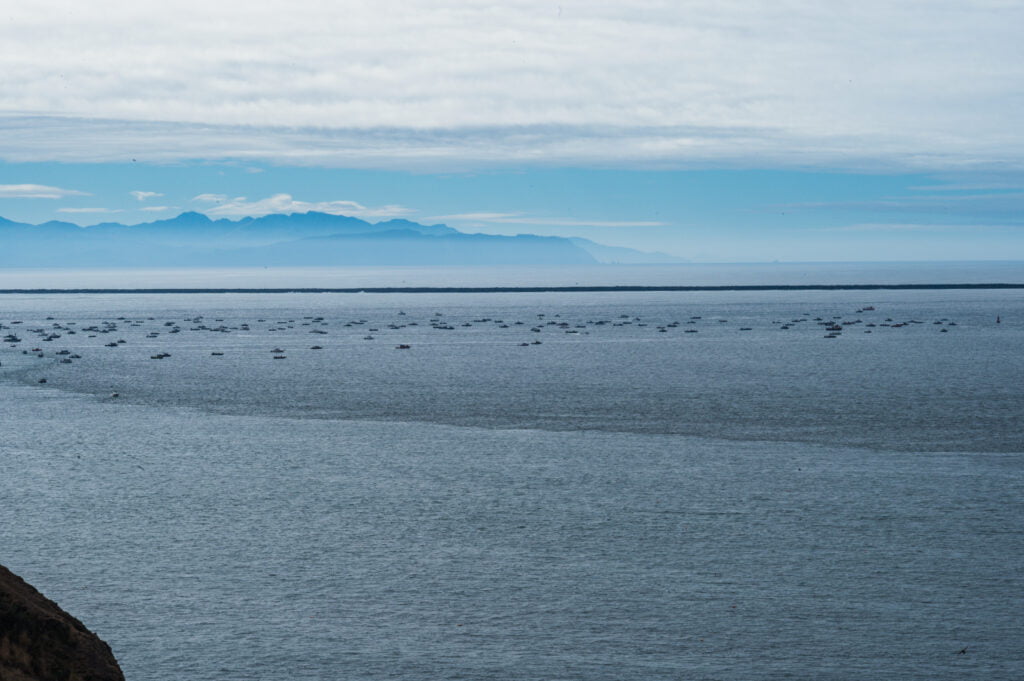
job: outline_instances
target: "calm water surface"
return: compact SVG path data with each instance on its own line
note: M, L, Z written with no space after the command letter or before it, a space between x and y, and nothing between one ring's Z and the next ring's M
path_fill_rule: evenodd
M1024 447L1019 423L1024 415L1024 303L1012 290L673 294L0 296L0 323L22 340L0 349L0 412L4 427L0 559L107 639L130 679L991 679L1023 676Z
M262 288L440 287L607 286L625 285L670 286L789 285L977 283L1024 284L1024 261L968 261L960 262L818 263L779 263L635 265L588 265L421 267L193 268L165 269L77 269L6 268L0 272L0 289L53 288Z

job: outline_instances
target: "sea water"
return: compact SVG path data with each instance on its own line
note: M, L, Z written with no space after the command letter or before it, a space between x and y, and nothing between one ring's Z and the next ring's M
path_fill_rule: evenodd
M130 679L687 679L1015 678L1024 674L1024 572L1023 303L1018 291L948 290L670 293L22 295L0 296L0 324L22 339L0 350L2 440L0 559L108 640Z

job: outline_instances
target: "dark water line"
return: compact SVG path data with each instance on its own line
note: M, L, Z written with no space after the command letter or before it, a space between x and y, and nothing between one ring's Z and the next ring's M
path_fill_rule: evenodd
M1024 283L934 283L930 284L832 284L810 285L708 285L678 286L665 285L561 286L459 287L373 287L329 288L293 287L281 288L68 288L0 289L0 294L176 294L229 293L259 294L272 293L445 293L538 293L553 292L557 293L596 292L704 292L727 291L801 291L876 290L947 290L1024 289Z

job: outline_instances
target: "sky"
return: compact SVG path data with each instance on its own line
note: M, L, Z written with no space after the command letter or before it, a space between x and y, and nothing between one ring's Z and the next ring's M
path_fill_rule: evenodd
M1024 2L1003 0L862 0L854 4L784 0L634 0L629 2L253 0L248 2L40 0L13 4L0 13L0 216L24 222L139 223L192 210L223 218L316 210L382 220L398 217L484 233L576 236L708 262L738 261L1024 259L1024 40Z

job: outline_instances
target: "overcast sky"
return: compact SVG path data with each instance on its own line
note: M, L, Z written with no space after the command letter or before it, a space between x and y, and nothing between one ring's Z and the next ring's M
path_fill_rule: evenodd
M133 222L191 208L223 217L311 209L376 217L443 218L454 226L482 231L578 234L713 259L751 259L771 244L771 259L842 259L840 242L855 233L864 247L943 257L983 233L990 252L1021 258L1024 181L1024 39L1024 3L997 0L816 2L786 1L477 2L254 0L249 2L44 0L5 6L0 24L0 216L36 221L59 217L87 225L116 212ZM782 214L788 204L789 232L764 216ZM767 180L778 192L765 198L753 183ZM611 183L622 189L613 205L602 195ZM718 212L699 199L709 191L721 201ZM814 233L812 250L790 231ZM518 190L552 180L541 193Z

